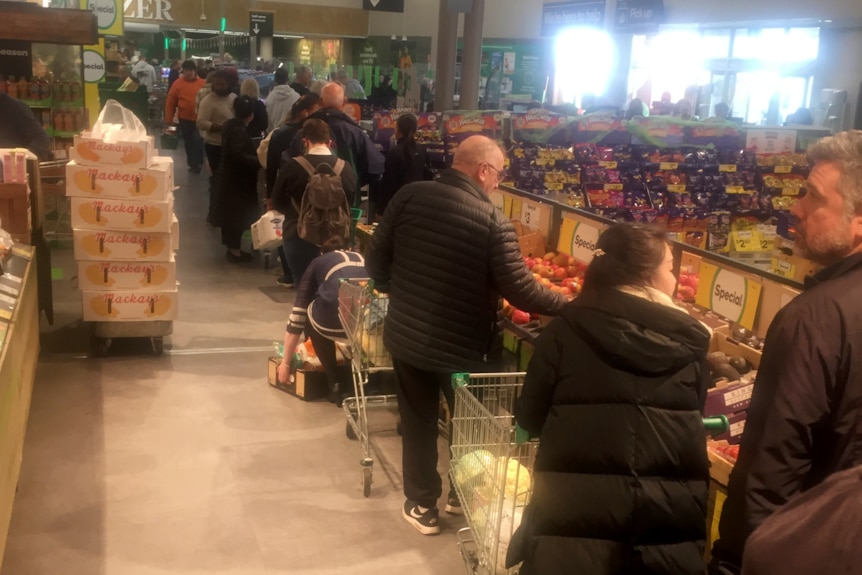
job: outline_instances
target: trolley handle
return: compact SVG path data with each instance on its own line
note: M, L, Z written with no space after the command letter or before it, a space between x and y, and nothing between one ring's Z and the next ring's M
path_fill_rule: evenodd
M725 432L729 429L729 421L726 415L718 415L720 416L704 417L703 422L705 429L713 435L719 435ZM515 436L516 444L520 446L530 441L531 437L529 432L521 427L520 425L516 424L515 431Z

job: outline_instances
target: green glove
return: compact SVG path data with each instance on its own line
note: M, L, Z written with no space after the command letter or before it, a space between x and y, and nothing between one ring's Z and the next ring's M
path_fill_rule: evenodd
M531 437L529 432L516 424L515 432L515 436L516 444L520 446L530 441Z

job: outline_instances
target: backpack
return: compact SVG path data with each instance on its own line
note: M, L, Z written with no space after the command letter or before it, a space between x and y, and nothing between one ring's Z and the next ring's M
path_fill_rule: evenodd
M324 161L315 169L305 157L299 156L294 159L309 173L309 180L302 198L301 205L297 206L295 200L291 200L299 215L297 226L298 237L319 246L333 236L338 235L348 239L350 233L351 219L350 210L342 183L341 174L346 164L343 160L337 159L334 167Z

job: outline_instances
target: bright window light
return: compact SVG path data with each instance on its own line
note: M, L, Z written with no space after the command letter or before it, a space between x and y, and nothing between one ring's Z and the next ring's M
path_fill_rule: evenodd
M605 93L615 62L615 48L612 38L605 32L595 28L570 28L559 34L556 40L555 50L556 76L561 98L564 102L578 104L585 93L600 96Z

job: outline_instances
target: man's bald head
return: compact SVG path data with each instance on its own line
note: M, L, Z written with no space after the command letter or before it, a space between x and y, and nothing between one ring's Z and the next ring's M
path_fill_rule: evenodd
M453 161L452 168L465 174L479 184L486 193L495 189L499 183L504 164L504 155L499 145L493 140L484 136L472 136L461 143L457 149Z
M321 92L321 104L323 108L334 108L341 109L344 104L345 95L343 86L335 82L330 82L324 86Z

